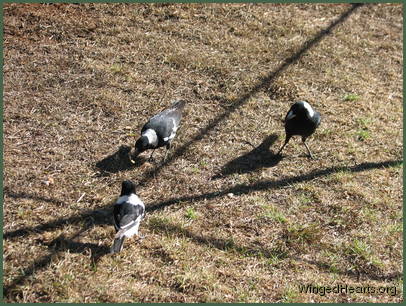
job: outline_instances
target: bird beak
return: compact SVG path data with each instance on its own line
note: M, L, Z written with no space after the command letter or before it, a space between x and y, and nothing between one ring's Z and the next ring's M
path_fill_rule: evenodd
M290 111L287 116L287 120L289 120L295 117L296 117L296 113L295 115L292 111Z
M139 155L139 152L136 147L135 150L133 154L132 155L130 150L129 155L129 159L132 164L136 164L135 163L134 159Z

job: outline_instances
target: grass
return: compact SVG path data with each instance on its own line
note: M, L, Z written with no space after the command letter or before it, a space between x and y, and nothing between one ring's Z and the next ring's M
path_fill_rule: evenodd
M370 132L367 130L361 129L356 132L357 138L358 140L363 141L364 141L370 138L371 136Z
M5 302L65 302L69 303L194 302L401 302L403 278L403 214L402 71L403 67L402 8L401 4L367 4L352 10L351 4L4 4L4 224L3 277ZM165 163L161 162L166 149L155 150L153 162L147 162L150 153L141 154L135 165L129 165L125 157L148 118L179 98L188 100L181 126ZM137 192L146 204L147 212L139 230L144 239L126 239L122 253L109 255L114 233L111 217L113 204L125 178L138 183ZM307 143L317 159L309 160L299 138L292 139L279 160L273 157L284 141L283 119L291 103L307 99L322 115L321 125ZM327 294L323 296L298 292L298 285L308 283L329 287L336 284L382 286L397 286L397 294Z
M360 98L360 96L356 94L348 94L346 95L345 95L343 99L345 100L343 101L348 101L353 102L358 101Z
M371 248L367 243L363 241L355 238L349 246L347 251L349 255L355 257L355 262L359 264L359 266L355 265L353 267L358 270L366 269L365 268L365 264L368 265L379 268L383 266L382 262L375 256L371 250Z
M198 217L196 212L194 208L192 207L188 207L190 208L187 208L185 213L185 217L191 220L195 220Z
M264 209L265 211L262 216L270 219L280 223L285 223L287 222L287 218L276 208L272 206L265 206Z
M371 137L370 127L372 122L372 119L368 117L361 117L356 120L359 127L356 133L357 137L358 140L363 141L364 141Z

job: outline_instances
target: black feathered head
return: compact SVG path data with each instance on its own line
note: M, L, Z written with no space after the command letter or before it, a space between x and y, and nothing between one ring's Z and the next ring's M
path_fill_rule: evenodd
M128 180L126 180L122 182L122 187L120 196L129 195L133 193L135 194L135 185L132 181Z

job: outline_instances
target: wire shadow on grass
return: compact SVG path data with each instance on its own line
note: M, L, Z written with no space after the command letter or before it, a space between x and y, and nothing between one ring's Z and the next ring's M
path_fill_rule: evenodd
M64 206L64 202L60 200L36 195L29 194L25 192L20 192L18 193L11 191L9 187L5 187L3 191L8 196L15 199L23 198L26 199L30 199L42 202L45 202L54 204L57 206Z
M329 175L337 172L346 171L355 173L375 169L390 167L402 166L403 160L390 160L392 161L374 162L366 162L352 167L344 166L340 166L332 167L321 170L315 170L310 173L278 180L268 180L250 184L242 184L236 185L222 191L210 192L197 195L177 197L156 203L147 204L146 211L151 212L162 209L168 206L176 204L180 202L192 202L204 200L208 200L227 195L229 193L233 193L236 195L247 194L251 192L279 188L315 179L319 177ZM15 230L3 233L3 239L7 240L27 236L33 232L39 233L57 229L66 225L78 224L89 218L96 225L112 224L111 218L112 214L112 205L107 205L94 210L88 210L78 215L59 219L33 227L25 227Z
M360 7L364 5L360 3L353 3L347 11L343 13L326 28L320 31L311 39L304 43L301 49L287 59L277 68L264 77L261 78L255 86L245 94L238 98L228 101L230 105L226 109L225 111L216 117L187 142L174 151L161 165L151 170L144 173L143 177L139 180L143 182L143 186L147 181L155 177L159 173L161 169L186 152L189 147L194 143L201 140L219 125L218 124L227 119L232 113L240 108L248 101L250 97L257 93L261 90L268 87L274 80L292 64L298 61L308 50L316 45L327 35L331 34L332 30L344 21Z
M220 173L212 177L212 179L216 179L236 173L246 173L254 171L261 168L267 168L276 166L279 162L282 159L280 155L276 155L269 149L275 142L278 138L277 134L272 134L264 139L264 140L260 145L249 152L231 161L224 166Z
M98 260L103 256L110 253L110 248L109 246L94 244L96 243L84 243L76 241L70 238L65 237L65 235L61 235L55 239L50 243L45 244L50 248L53 249L55 253L60 252L70 251L72 253L84 253L90 250L90 257L93 264L97 264Z
M146 208L147 212L152 212L156 210L160 210L168 206L181 202L191 202L205 200L210 200L215 198L224 196L230 193L237 195L247 194L252 192L280 188L307 181L310 181L319 177L324 176L343 171L353 172L354 173L374 169L398 166L402 164L404 160L395 160L397 161L375 162L366 162L352 167L344 166L335 166L321 170L315 170L309 173L284 179L276 180L267 180L258 182L251 184L239 184L224 190L196 195L179 197L167 200L162 202L149 204Z
M36 234L44 232L50 231L69 225L79 224L80 223L87 220L91 222L95 225L99 225L112 224L112 213L113 209L112 205L107 205L98 209L92 210L87 210L78 215L65 218L56 219L56 220L42 224L36 226L30 227L29 226L20 228L16 230L3 233L3 239L10 240L15 238L24 237L32 234ZM42 198L38 198L35 196L25 194L24 198L34 199L37 200L42 201ZM6 196L14 197L14 193L9 193L6 189L5 192ZM58 204L61 203L66 207L66 203L60 202L56 200ZM22 198L21 196L18 198Z
M386 273L379 271L379 269L363 269L363 271L357 270L343 270L333 266L331 263L325 262L306 259L304 258L294 257L295 260L304 262L308 264L316 266L320 270L324 272L331 273L331 271L336 271L333 273L338 274L345 275L357 281L369 280L380 281L384 281L386 282L395 280L403 277L403 273L398 271ZM369 262L365 262L365 266L367 266ZM352 261L347 259L350 263Z
M129 158L129 154L131 150L131 147L126 145L122 145L116 152L108 156L102 160L97 162L95 166L100 170L102 176L107 176L111 173L116 173L116 172L129 170L133 168L141 166L145 161L146 159L142 157L138 157L135 162L137 164L132 164Z
M71 253L90 253L91 266L96 266L100 258L110 253L110 247L93 243L84 243L74 240L95 225L103 224L107 224L107 214L110 218L112 212L108 213L99 209L87 214L83 214L75 218L63 219L56 220L55 222L48 223L41 227L37 227L33 229L35 232L41 231L40 232L67 224L73 224L68 222L69 220L78 223L85 221L87 221L84 227L70 237L67 237L63 234L54 239L50 242L41 241L41 238L36 239L49 248L50 253L37 260L36 260L8 285L3 287L3 297L10 297L19 293L14 288L26 279L40 270L44 269L50 265L54 257L59 255L67 251ZM30 232L28 231L22 230L15 233L16 234L25 234Z
M246 194L255 191L274 189L306 181L312 180L318 177L329 175L341 171L358 172L387 167L392 167L402 165L402 160L395 161L375 162L367 162L351 167L344 166L338 167L332 167L322 170L318 170L302 175L274 181L264 181L248 185L240 184L219 192L213 192L197 195L180 197L167 200L162 202L149 204L146 208L147 212L152 212L180 202L188 201L192 202L207 199L212 199L224 196L231 192L235 194ZM90 224L98 225L107 224L111 224L111 218L112 210L111 206L107 206L94 210L84 212L77 216L60 219L33 227L27 227L4 233L3 239L8 240L12 238L26 236L33 232L38 233L59 228L68 225L77 224L87 220L91 221L78 233L80 233L86 230ZM9 285L3 288L9 295L13 288L22 282L36 271L46 267L51 263L52 254L37 260ZM248 254L268 254L269 256L276 255L275 250L271 250L267 252L259 249L249 250L245 248L230 245L231 242L213 239L209 240L206 238L197 236L193 238L202 243L207 242L220 249L233 248L235 251L248 252ZM80 250L86 247L82 245L69 244L70 239L62 239L74 250ZM95 253L101 256L107 251L106 247L97 246ZM96 248L93 244L87 246L92 249L92 245Z
M96 244L90 243L83 243L75 241L69 238L65 238L65 236L61 235L49 243L44 243L44 245L48 246L51 252L50 253L37 260L23 271L20 276L14 279L11 284L3 287L3 296L9 298L18 294L18 291L13 290L17 285L21 284L24 280L32 275L36 272L45 268L49 266L56 255L60 254L64 252L68 251L72 253L81 253L90 252L91 265L96 265L99 259L110 252L110 248L106 246L100 246Z

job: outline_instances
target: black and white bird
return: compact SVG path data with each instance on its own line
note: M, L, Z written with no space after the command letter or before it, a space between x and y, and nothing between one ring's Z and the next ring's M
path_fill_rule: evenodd
M300 101L293 104L290 109L285 118L285 128L286 136L285 141L283 145L277 153L278 156L289 141L291 137L295 135L302 136L302 141L306 148L311 159L313 156L305 141L309 136L313 134L317 127L319 126L321 119L320 113L313 109L309 103L305 101Z
M166 152L164 158L165 161L169 149L179 127L182 116L182 112L185 105L185 101L179 100L175 102L168 108L162 111L151 118L149 120L143 127L141 131L141 137L135 142L135 151L130 158L131 162L135 163L134 160L139 154L149 149L153 149L149 159L151 160L155 149L161 147L166 146Z
M116 253L122 251L124 240L127 237L131 237L135 234L141 238L138 232L140 223L145 214L145 208L144 204L135 192L135 184L128 180L122 182L122 187L120 196L115 203L113 213L114 225L116 232L113 244L111 248L111 253Z

